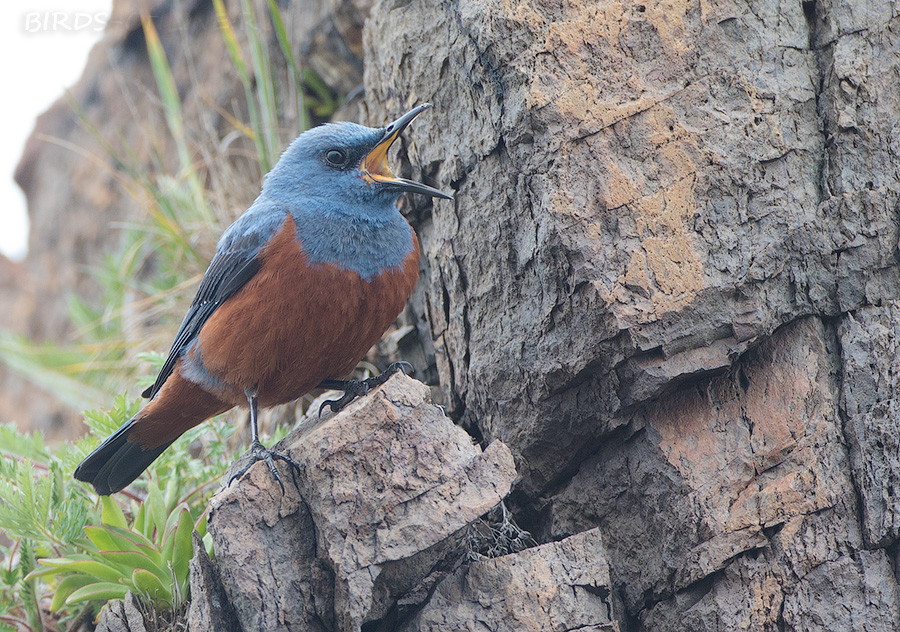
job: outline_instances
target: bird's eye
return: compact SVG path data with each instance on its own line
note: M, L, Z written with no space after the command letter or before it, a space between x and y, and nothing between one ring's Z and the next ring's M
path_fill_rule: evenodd
M326 151L324 156L326 161L333 166L343 166L347 159L346 153L339 149L331 149Z

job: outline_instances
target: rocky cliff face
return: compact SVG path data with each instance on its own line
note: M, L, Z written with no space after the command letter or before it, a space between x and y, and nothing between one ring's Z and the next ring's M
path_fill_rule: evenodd
M363 122L378 123L416 102L430 101L437 107L417 122L401 149L402 171L421 164L419 177L457 191L454 202L405 202L426 256L422 278L408 318L416 328L400 347L423 371L432 357L447 412L487 446L498 440L510 449L519 475L508 501L516 518L543 546L505 558L461 566L405 602L398 591L355 582L331 576L332 600L303 610L320 618L317 628L279 618L280 629L373 629L402 603L424 604L407 629L438 629L445 613L506 630L482 611L494 598L507 604L496 577L543 561L549 567L584 550L593 588L568 603L579 613L600 607L588 597L603 594L616 623L582 621L576 626L618 625L623 630L894 630L900 628L897 367L900 207L900 96L900 31L888 3L682 1L585 3L466 0L320 4L314 41L364 72ZM261 552L269 565L285 563L276 549ZM386 467L383 453L365 456L368 467ZM90 190L97 177L84 176L77 191ZM197 12L198 33L214 25ZM529 574L515 581L538 594ZM600 533L606 553L592 543ZM212 65L206 79L219 81Z
M897 498L894 391L898 224L897 95L891 86L898 71L900 43L893 14L886 7L818 1L791 4L673 3L461 3L381 4L367 26L367 85L369 101L388 104L411 95L436 102L436 114L417 129L415 162L458 191L454 203L439 202L420 227L428 262L427 297L441 378L462 421L512 448L521 477L514 498L519 512L543 541L599 526L606 539L613 582L623 602L621 621L627 629L895 629L900 623L895 551Z

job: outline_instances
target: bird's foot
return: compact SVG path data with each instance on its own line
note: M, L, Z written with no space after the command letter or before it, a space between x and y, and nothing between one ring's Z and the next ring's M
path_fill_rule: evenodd
M327 405L333 413L339 412L358 397L365 395L370 391L386 382L389 378L399 371L405 374L414 367L406 361L391 363L380 375L362 380L328 381L322 383L345 392L340 398L323 402L319 410L319 417Z
M229 485L237 479L241 478L253 465L259 461L265 461L270 471L281 487L282 495L285 493L285 488L278 470L275 465L275 460L283 461L291 467L291 471L295 486L297 486L296 473L300 473L300 466L287 455L265 447L256 439L251 445L248 451L251 455L248 463L241 468L238 472L233 475L229 481Z

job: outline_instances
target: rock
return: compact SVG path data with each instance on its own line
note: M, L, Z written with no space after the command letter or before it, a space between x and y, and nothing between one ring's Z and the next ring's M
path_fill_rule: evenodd
M501 442L493 442L483 452L428 399L428 387L400 374L335 416L307 420L279 445L301 468L294 478L287 467L280 468L285 484L285 495L264 464L255 464L243 478L219 492L212 500L209 525L223 586L245 632L251 630L360 630L363 625L385 618L398 599L415 590L447 559L459 558L459 532L498 503L507 493L516 475L510 452Z
M401 630L405 632L489 630L493 632L524 632L586 630L601 632L618 632L619 626L613 621L609 572L599 530L594 529L562 540L497 558L479 560L461 568L439 584L431 598L421 611Z
M840 337L842 369L844 377L843 402L847 417L846 426L851 458L861 503L863 534L868 547L888 547L900 536L900 377L896 369L900 364L900 347L897 342L900 331L900 301L892 300L879 305L860 309L843 320L838 331Z
M148 632L143 615L139 609L133 594L129 591L123 600L114 600L107 603L99 618L95 632Z
M546 4L469 0L458 2L385 3L368 22L365 58L369 118L379 120L414 101L433 101L434 112L416 122L408 144L412 164L424 165L423 175L456 192L454 201L418 201L419 232L427 265L427 308L441 380L451 412L512 448L527 496L551 492L562 472L576 468L630 411L701 377L728 370L746 351L785 324L814 313L829 317L892 297L900 276L894 253L898 238L896 207L900 203L896 103L886 75L898 67L897 44L882 5L858 7L828 0L787 5L771 3L758 11L724 2L651 4L617 1L599 6L570 1ZM860 58L884 60L877 69L858 63ZM867 33L891 31L886 40Z
M209 557L198 533L194 531L192 535L193 555L190 564L190 588L191 598L188 612L187 629L191 632L241 632L241 629L221 585L218 570Z
M797 621L816 621L824 605L840 601L835 595L857 595L852 617L900 625L900 611L893 610L896 579L878 552L861 568L853 556L865 547L858 521L855 480L841 413L841 384L836 379L841 354L834 325L826 325L814 317L784 327L740 360L730 374L695 383L694 389L666 396L632 416L620 435L582 465L544 506L548 532L561 535L598 525L604 534L610 567L620 586L626 612L637 613L641 630L776 629L783 607L790 603ZM823 608L840 624L844 617L829 606ZM817 570L837 564L841 572ZM836 624L819 629L853 629Z
M899 103L889 78L900 69L900 37L886 4L816 0L789 5L764 1L749 7L727 2L493 3L483 0L396 2L374 12L366 28L367 103L373 120L419 99L436 105L409 133L410 164L424 165L420 175L456 192L454 201L417 201L412 210L425 254L426 306L438 369L452 416L512 449L521 478L512 496L512 508L542 542L599 526L629 629L642 630L840 629L897 628L896 593L896 549L900 538L896 364L900 184Z
M317 547L315 529L308 508L292 486L289 473L285 471L287 481L286 494L282 497L280 488L266 468L257 466L240 482L227 487L211 500L208 531L213 537L216 562L224 591L244 632L259 630L333 630L334 616L334 581L330 568L317 562Z
M900 591L887 554L884 550L861 551L857 559L845 556L816 568L803 578L796 590L784 599L784 623L791 629L800 632L823 630L857 630L869 632L888 632L897 630L900 625ZM844 604L841 608L831 607L835 603Z

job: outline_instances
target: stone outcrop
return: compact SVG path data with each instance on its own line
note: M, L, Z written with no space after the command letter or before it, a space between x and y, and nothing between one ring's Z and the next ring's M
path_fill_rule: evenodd
M350 55L321 68L322 77L356 72L365 85L364 99L349 116L374 125L423 100L436 107L416 121L400 146L398 172L457 192L454 201L404 200L402 209L416 226L424 254L422 278L402 327L382 347L414 361L454 420L480 440L486 460L501 442L510 450L519 475L507 503L542 547L444 569L449 544L484 503L462 504L439 538L416 554L396 543L372 553L379 523L358 524L340 503L327 504L334 482L285 496L256 470L216 499L216 529L238 528L243 506L256 508L258 542L282 542L267 550L230 551L223 541L222 560L251 556L242 568L288 579L303 595L290 621L319 621L320 630L349 629L365 624L427 629L448 612L503 629L502 608L525 612L494 580L502 575L546 596L548 607L585 616L579 629L664 630L894 630L900 628L897 380L899 315L900 155L896 77L900 69L900 32L889 4L819 0L791 3L681 0L663 3L421 1L305 3L316 19L302 52ZM104 226L114 215L102 198L79 203L103 176L77 171L52 150L28 150L26 187L32 205L53 192L40 182L74 181L65 217L47 201L46 221L36 220L33 243L56 243L53 230L92 245L84 250L61 245L62 264L45 253L33 273L64 266L74 276L103 239L74 223L91 204L92 222ZM540 574L519 571L580 554L585 565L555 581L575 588L555 594ZM241 598L224 571L223 586L242 622L286 623L275 612ZM344 455L367 484L395 463L381 452ZM402 519L387 488L367 487L367 518ZM294 451L311 477L315 464L338 471L313 444ZM118 37L129 77L150 77L146 61L129 57L125 32ZM211 61L203 76L228 96L235 87ZM191 18L200 36L215 24L199 9ZM88 283L84 278L40 289L59 303L61 286ZM161 33L176 50L179 38L161 19ZM419 585L405 585L390 569L402 567ZM296 441L308 441L333 418L302 432ZM99 113L109 90L90 93ZM470 591L478 585L492 593L483 599Z
M136 598L133 593L127 593L125 599L112 601L107 606L101 613L98 621L97 628L100 632L148 632L144 617Z
M370 395L356 401L336 416L306 420L278 446L300 466L294 477L288 467L281 468L285 494L264 463L256 463L240 481L226 487L211 499L209 524L222 583L243 630L359 630L366 623L395 615L398 599L436 581L432 575L458 562L464 528L499 503L507 494L516 476L511 454L501 442L494 442L483 451L428 400L428 387L407 377L396 376Z
M252 466L245 475L226 484L212 499L208 526L216 556L211 561L196 532L190 580L192 597L186 621L191 632L254 630L294 632L337 630L469 630L474 620L488 621L495 630L614 630L609 570L598 529L563 540L489 559L473 548L470 526L504 499L516 477L512 455L502 442L493 442L482 450L429 399L429 387L400 374L334 416L308 418L276 447L295 460L298 470L279 464L284 490L263 461ZM115 602L106 609L99 628L102 632L140 630L145 621L131 594L124 602ZM231 469L243 466L242 458Z
M401 628L405 632L430 632L485 629L495 632L528 632L588 630L592 632L618 632L619 626L612 619L612 603L609 574L599 530L594 529L562 540L501 557L476 561L458 570L439 584L428 602L409 624Z
M516 513L542 542L598 526L604 535L614 584L623 601L626 627L635 630L760 629L896 629L900 624L896 563L897 527L896 350L900 184L897 136L898 101L890 79L900 65L900 35L890 12L875 5L826 1L746 6L728 2L492 3L476 1L383 4L366 24L367 100L394 111L411 98L435 102L434 116L422 119L410 143L410 163L426 165L422 174L456 190L455 200L421 211L419 230L428 266L425 291L438 368L454 416L512 449L522 479L514 494Z

